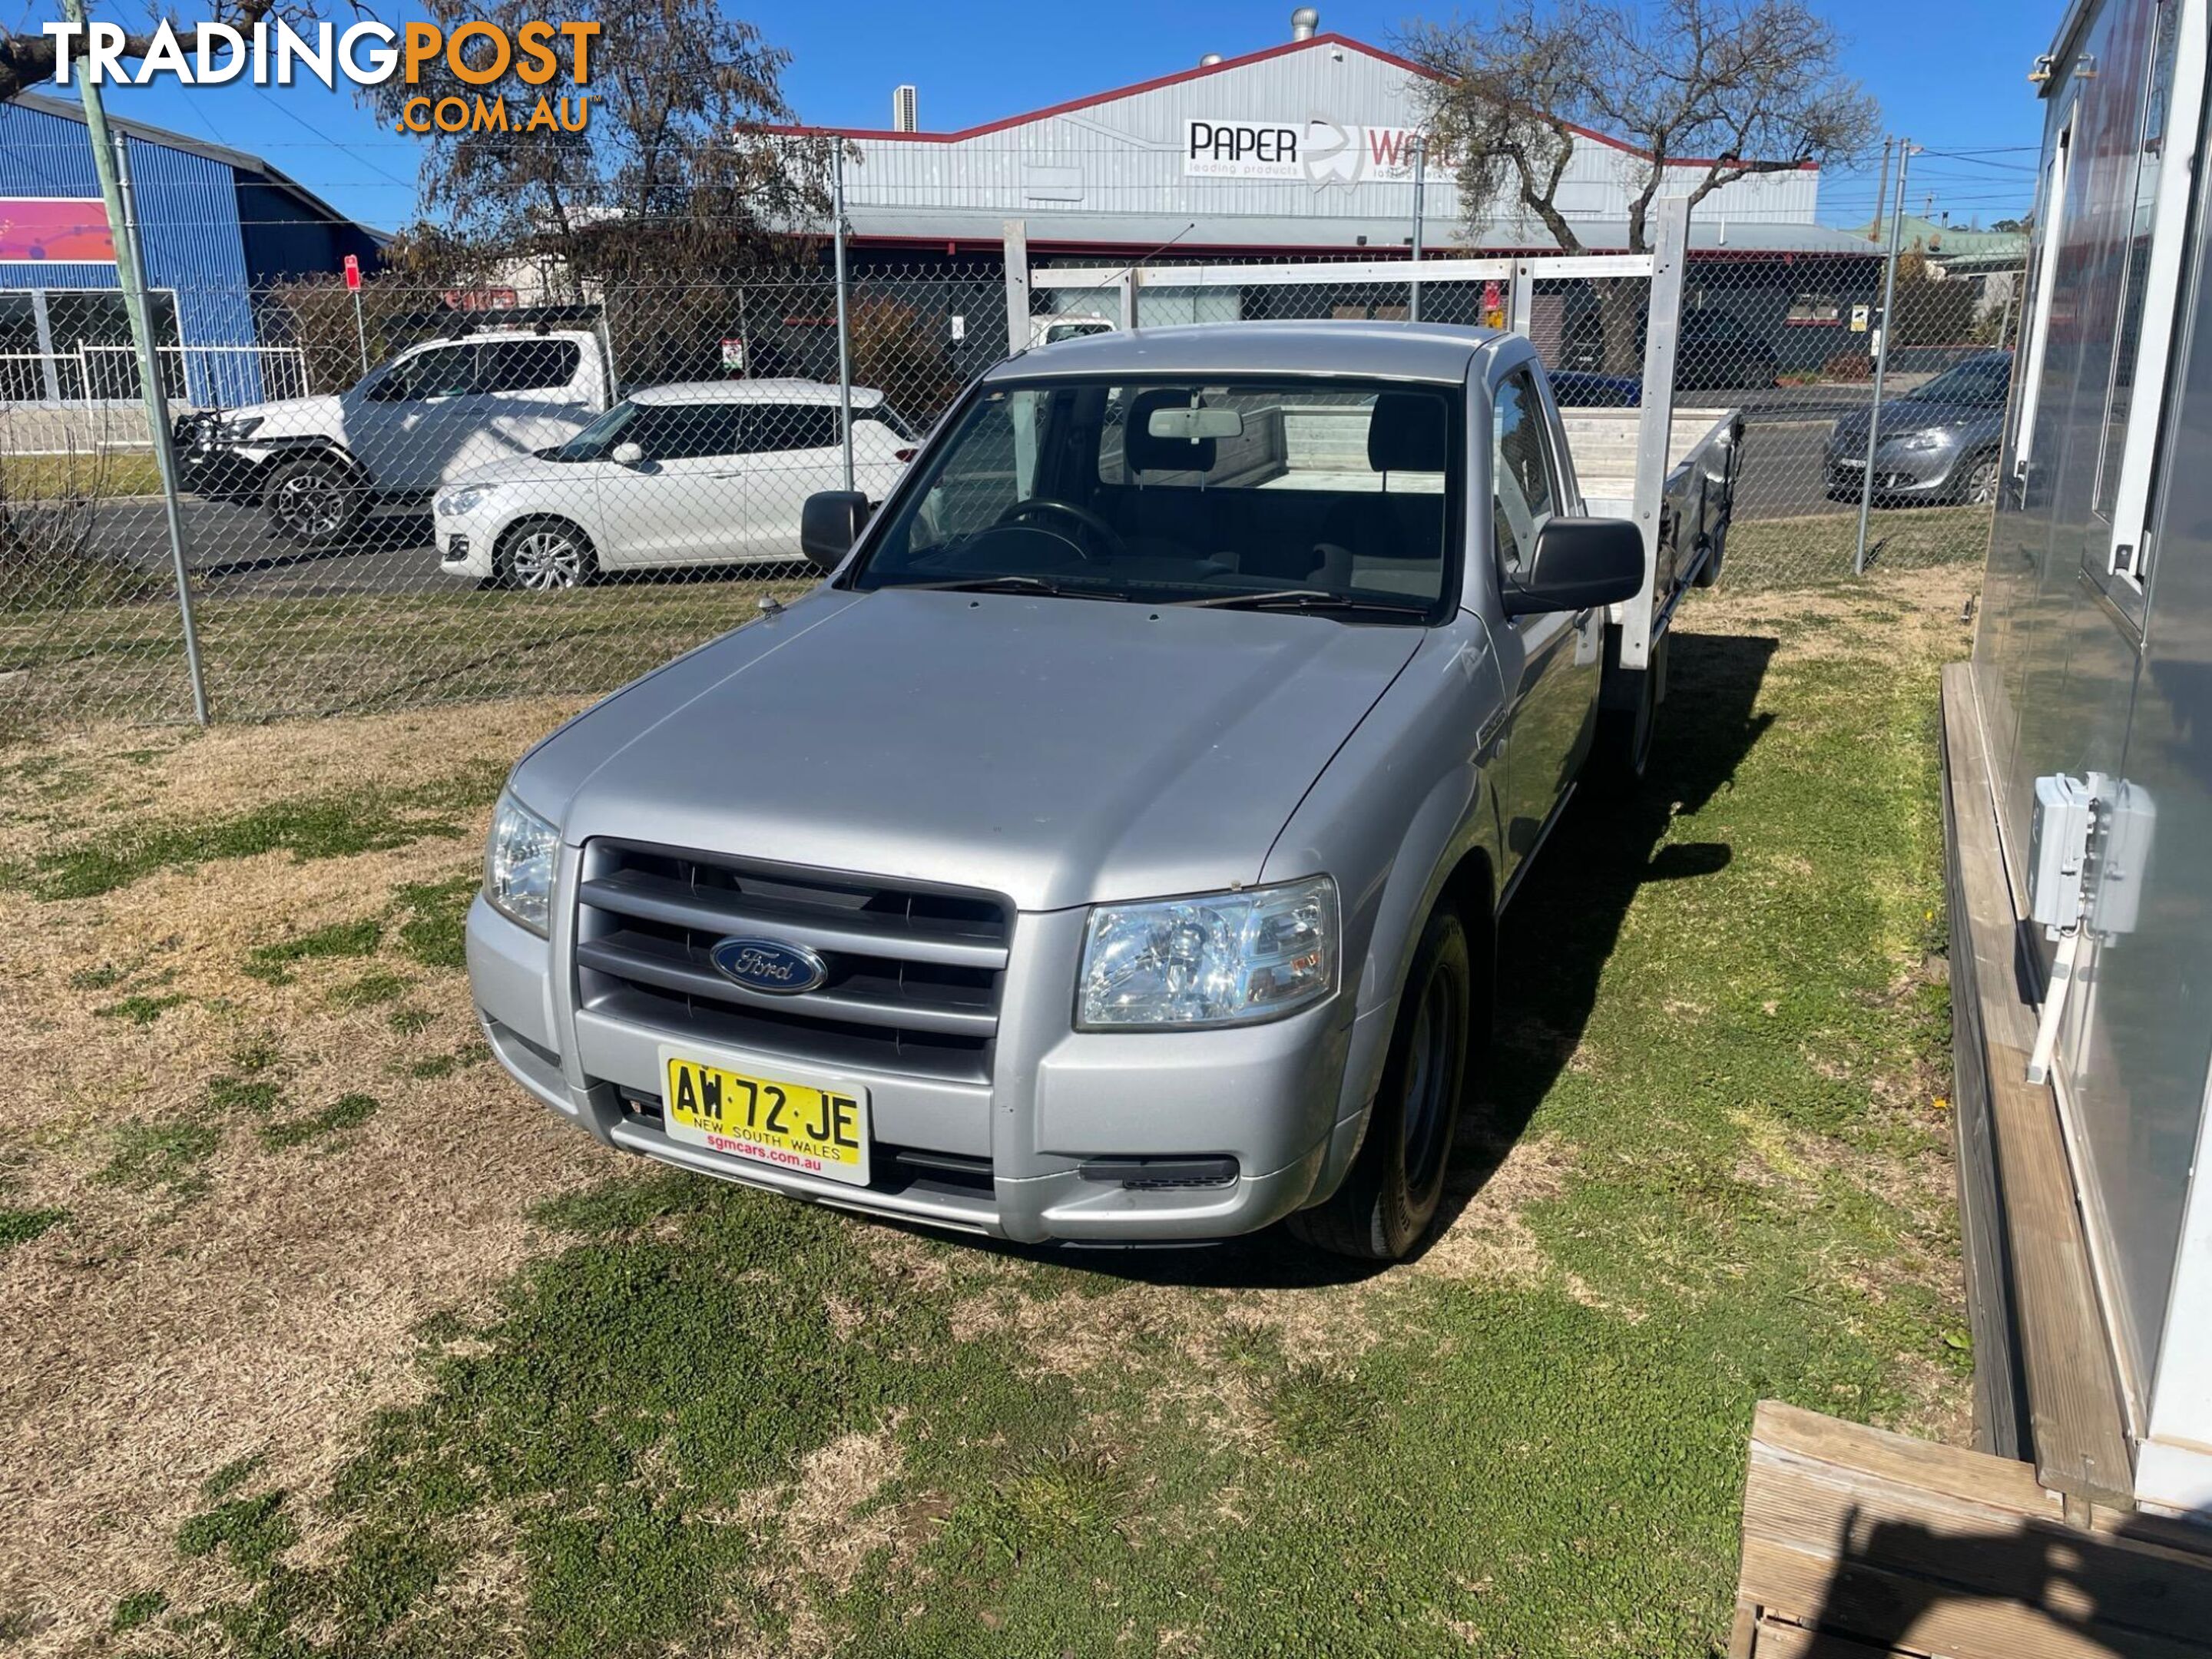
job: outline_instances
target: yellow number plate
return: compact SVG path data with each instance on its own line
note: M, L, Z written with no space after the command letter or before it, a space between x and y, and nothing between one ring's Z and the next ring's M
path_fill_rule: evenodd
M862 1186L870 1179L868 1098L865 1088L840 1089L750 1075L714 1066L665 1048L660 1051L664 1078L664 1131L673 1139L788 1170Z

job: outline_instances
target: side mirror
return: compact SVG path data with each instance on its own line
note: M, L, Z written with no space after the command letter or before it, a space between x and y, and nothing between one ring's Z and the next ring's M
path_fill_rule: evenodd
M1634 523L1627 520L1553 517L1540 529L1534 554L1519 571L1500 573L1501 595L1506 617L1584 610L1629 599L1641 589L1645 572L1643 536Z
M871 513L866 495L857 491L823 491L810 495L803 505L800 525L800 543L803 554L811 563L825 574L835 570L851 551Z
M634 467L642 463L645 458L641 446L633 441L626 441L615 445L610 453L610 459L615 464L626 467Z

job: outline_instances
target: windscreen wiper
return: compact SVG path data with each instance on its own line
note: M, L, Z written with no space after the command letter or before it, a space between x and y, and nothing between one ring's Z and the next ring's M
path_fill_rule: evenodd
M1042 578L1024 574L1006 574L950 580L915 583L889 581L875 591L922 591L1021 593L1126 602L1130 596L1123 591L1094 586L1062 586Z
M1422 616L1431 608L1425 605L1387 602L1361 599L1321 589L1255 591L1212 596L1176 602L1186 607L1254 610L1339 611L1366 611L1403 616Z

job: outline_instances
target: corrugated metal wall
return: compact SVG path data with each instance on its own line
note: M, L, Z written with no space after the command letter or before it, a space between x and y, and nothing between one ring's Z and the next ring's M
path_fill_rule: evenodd
M1351 46L1322 39L1308 46L955 142L859 138L861 163L848 173L848 198L854 205L1023 214L1042 227L1054 212L1410 218L1413 184L1370 177L1256 179L1187 176L1183 166L1188 120L1271 122L1300 130L1315 119L1346 126L1407 129L1419 125L1419 79L1405 67ZM1748 178L1717 191L1700 210L1705 216L1747 222L1813 224L1817 209L1818 172L1802 170ZM1638 159L1599 141L1584 141L1571 161L1559 204L1570 218L1623 220ZM1425 204L1431 221L1444 233L1461 218L1457 193L1443 167L1431 167ZM1684 168L1685 192L1701 173Z
M149 287L175 293L180 343L188 347L239 347L257 343L249 270L240 224L237 173L224 162L132 136L126 141ZM82 123L21 106L0 104L0 197L99 198L100 187ZM119 283L114 264L92 262L0 262L0 289L114 290ZM215 401L218 372L228 401L258 392L258 370L249 356L216 369L216 354L185 353L184 394L195 402Z

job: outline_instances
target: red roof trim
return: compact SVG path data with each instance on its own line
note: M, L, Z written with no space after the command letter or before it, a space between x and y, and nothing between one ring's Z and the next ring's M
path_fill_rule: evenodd
M1323 265L1338 261L1410 259L1410 249L1402 245L1197 243L1184 241L1174 246L1177 262L1194 254L1219 254L1248 260L1264 256ZM992 238L854 234L847 239L848 249L943 248L954 254L963 246L981 256L1001 252L1001 243ZM1150 244L1033 237L1028 244L1031 256L1079 256L1147 261L1160 252ZM1732 247L1692 248L1690 258L1759 262L1838 258L1881 258L1882 249L1869 244L1865 253L1856 250L1748 249ZM1429 246L1425 256L1433 258L1499 258L1559 257L1557 247L1532 245L1523 247L1480 247ZM1582 250L1588 254L1626 253L1627 247L1600 246ZM823 241L819 236L800 240Z
M1330 45L1348 49L1428 80L1443 79L1437 72L1401 56L1339 33L1322 33L1303 40L1292 40L1230 58L1094 94L964 129L947 131L918 131L799 125L770 125L758 130L771 133L794 136L832 136L876 142L947 143L962 142L1268 61L1298 52ZM1609 135L1569 122L1569 129L1578 135L1625 153L1649 158L1649 151ZM1671 158L1669 166L1710 167L1716 158ZM1818 170L1816 162L1796 163L1798 170Z

